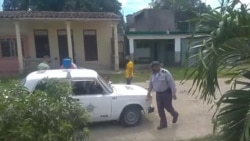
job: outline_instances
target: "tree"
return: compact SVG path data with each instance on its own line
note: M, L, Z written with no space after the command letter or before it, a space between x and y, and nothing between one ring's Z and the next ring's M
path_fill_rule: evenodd
M28 10L29 8L29 0L4 0L3 3L3 5L2 6L4 11L9 11L24 10Z
M117 14L120 14L121 7L121 3L116 0L89 0L4 0L3 5L3 10L6 11L28 10L35 11L73 11L92 12L113 12Z
M156 9L167 9L172 10L176 13L175 14L176 23L178 23L178 28L183 31L185 31L190 28L187 26L190 26L187 20L192 19L196 17L200 14L208 11L211 10L211 7L206 5L205 3L200 0L152 0L151 4L150 2L151 7L155 8Z
M192 69L188 69L187 74L187 78L193 78L193 84L190 90L191 91L199 93L201 99L209 103L216 102L217 109L213 120L214 122L214 132L218 141L246 141L250 140L250 131L249 133L250 125L250 118L249 114L250 110L250 72L249 68L250 56L250 17L249 10L246 5L241 3L237 0L224 0L219 9L215 9L207 13L202 14L197 20L197 31L206 31L210 33L204 36L202 41L195 43L195 46L191 45L191 49L198 49L199 51L194 57L198 58ZM218 82L218 72L226 69L231 77L229 82L233 86L231 90L222 95L218 101L216 101L217 96L216 91L221 89ZM244 81L238 81L237 76L245 77ZM236 4L240 4L240 8L236 8ZM234 86L243 86L243 88L237 88ZM201 36L196 34L195 33L194 37Z

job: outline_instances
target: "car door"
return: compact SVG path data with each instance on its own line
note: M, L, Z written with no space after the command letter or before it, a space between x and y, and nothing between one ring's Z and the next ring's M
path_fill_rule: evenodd
M105 94L104 88L100 85L98 81L94 79L88 79L84 80L72 80L72 87L74 95L73 97L77 99L80 103L88 112L90 116L90 120L94 122L101 121L106 121L110 119L111 117L111 96L107 94ZM97 88L98 86L98 89L94 89Z

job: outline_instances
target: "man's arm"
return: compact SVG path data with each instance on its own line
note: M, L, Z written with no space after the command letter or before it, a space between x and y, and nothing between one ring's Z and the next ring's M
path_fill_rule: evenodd
M153 76L151 76L149 80L148 92L147 96L150 97L151 96L151 92L153 88L153 85L151 77Z
M166 77L167 81L170 88L171 88L172 94L174 96L176 96L176 86L173 78L170 72L168 71L167 70Z

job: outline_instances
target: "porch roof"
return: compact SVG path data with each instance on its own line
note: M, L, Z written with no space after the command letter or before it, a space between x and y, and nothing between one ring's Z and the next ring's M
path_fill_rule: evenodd
M165 32L149 32L145 31L147 32L143 31L130 31L125 33L127 34L125 35L130 35L128 36L132 35L136 36L137 35L191 35L195 33L196 34L209 34L209 32L191 32L175 31L170 31L168 34L165 30Z
M197 34L194 37L196 38L205 37L210 33L206 32L190 32L173 31L168 32L170 33L164 32L148 32L134 31L130 31L132 32L127 32L125 33L127 38L130 39L137 39L142 40L147 39L145 40L150 39L167 39L184 38L191 38L193 37L194 33Z
M0 11L0 19L15 19L19 20L26 19L42 19L67 20L120 20L120 16L117 15L113 13L105 12L62 12L44 11Z

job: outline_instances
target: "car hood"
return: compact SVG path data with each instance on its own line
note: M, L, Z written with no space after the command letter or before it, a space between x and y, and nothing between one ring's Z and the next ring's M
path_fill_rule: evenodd
M115 89L117 94L120 95L147 95L147 90L144 88L139 86L133 85L124 85L118 84L114 84L112 85L114 89Z

